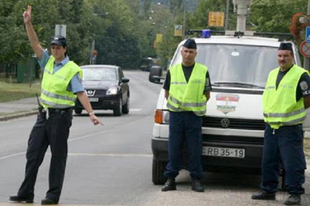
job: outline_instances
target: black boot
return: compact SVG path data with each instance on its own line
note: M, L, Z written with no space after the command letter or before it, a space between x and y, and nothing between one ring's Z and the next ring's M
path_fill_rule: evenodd
M275 193L271 193L264 191L262 191L256 194L253 194L251 198L253 199L260 200L275 200L275 195L276 197Z
M162 188L161 190L163 191L176 190L176 186L175 179L173 178L168 178L165 184Z
M193 190L197 192L204 192L204 188L201 184L201 182L197 179L192 179L192 190Z
M291 194L288 198L284 203L286 205L300 205L301 203L301 196L298 194Z
M10 196L10 201L21 203L33 203L33 197L24 197L16 195L17 196Z

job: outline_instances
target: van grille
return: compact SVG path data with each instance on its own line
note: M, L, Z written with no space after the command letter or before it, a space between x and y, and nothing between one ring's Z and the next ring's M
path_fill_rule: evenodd
M230 118L222 118L210 117L206 116L203 120L203 127L225 128L234 129L240 129L259 130L264 130L265 128L265 124L263 120L244 119Z

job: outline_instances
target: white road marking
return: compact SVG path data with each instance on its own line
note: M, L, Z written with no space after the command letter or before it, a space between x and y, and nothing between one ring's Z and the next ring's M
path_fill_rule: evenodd
M1 157L0 156L0 160L2 160L17 156L21 155L25 155L26 152L20 152L22 153L17 153L5 156Z
M129 154L123 153L125 154L117 153L68 153L69 156L98 156L115 157L151 157L154 155L150 154Z
M139 108L133 108L135 109L130 109L130 112L139 112L143 109Z
M41 206L41 204L36 204L30 203L32 204L22 203L12 203L14 202L10 203L11 202L5 203L1 203L0 201L0 206L22 206L20 205L25 206ZM59 204L56 206L124 206L122 205L93 205L77 204Z

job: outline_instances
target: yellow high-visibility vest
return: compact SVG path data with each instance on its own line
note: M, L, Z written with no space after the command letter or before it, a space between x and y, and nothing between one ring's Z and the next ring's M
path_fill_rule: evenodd
M280 82L277 89L276 84L278 74L281 69L277 68L271 71L268 77L265 89L263 95L263 109L264 121L269 124L272 128L277 129L282 126L291 125L301 124L305 120L306 116L306 112L304 106L304 98L302 98L296 103L296 93L298 85L299 80L303 73L308 72L304 69L295 65L287 72Z
M79 66L72 61L70 61L67 63L59 70L54 73L53 71L54 65L54 59L52 55L49 60L44 69L40 99L41 105L45 108L66 108L71 107L75 105L76 95L72 92L66 90L72 78L75 74L79 73L79 74L82 79L82 71Z
M174 112L183 111L193 111L196 115L201 116L205 115L206 111L206 98L204 92L206 81L206 75L208 71L207 67L196 62L188 82L186 81L181 64L176 65L170 68L170 73L171 79L170 83L169 96L167 104L167 108L171 111L176 111Z

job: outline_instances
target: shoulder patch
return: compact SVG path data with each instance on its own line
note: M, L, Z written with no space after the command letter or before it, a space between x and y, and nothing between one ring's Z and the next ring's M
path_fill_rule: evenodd
M301 83L300 81L300 86L302 90L308 90L309 87L307 82L306 81L302 81Z

